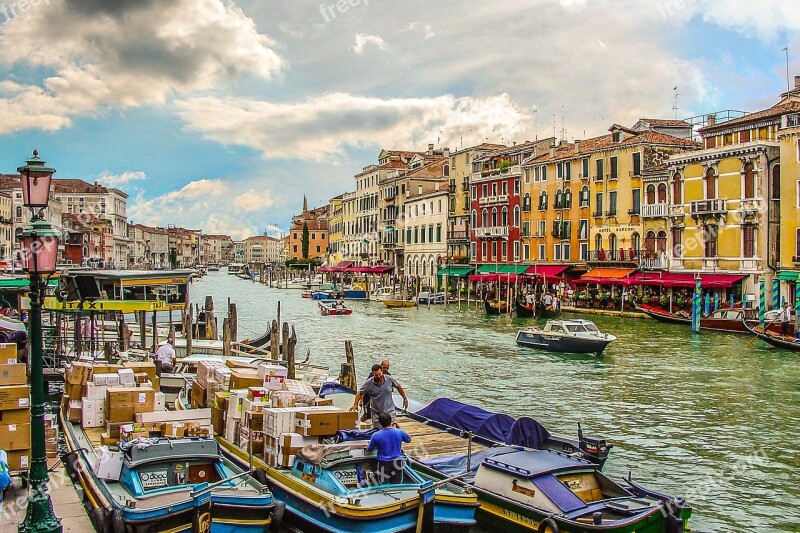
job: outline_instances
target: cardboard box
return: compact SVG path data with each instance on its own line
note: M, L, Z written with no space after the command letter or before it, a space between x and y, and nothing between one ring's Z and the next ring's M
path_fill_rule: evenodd
M87 388L85 397L94 400L98 400L105 401L106 392L109 387L105 385L98 385L93 382L89 382L86 386Z
M142 387L134 387L132 388L114 388L108 389L106 398L105 409L105 417L106 421L117 423L133 421L137 413L153 412L155 408L155 392L152 388Z
M98 400L86 398L81 399L81 407L84 412L88 412L93 414L98 413L105 413L105 400Z
M261 412L267 404L259 401L258 402L254 402L246 398L242 399L242 411L254 411Z
M133 387L136 385L135 378L135 374L133 370L128 368L123 368L118 371L119 379L120 386L125 387Z
M9 385L25 385L27 382L27 377L26 373L27 369L25 363L16 363L12 364L0 364L0 386Z
M231 369L225 366L219 367L214 367L214 379L224 386L227 389L231 389L230 385Z
M17 359L18 349L16 343L0 343L0 362L7 364L13 364L17 363Z
M66 374L66 380L68 383L80 385L86 383L91 380L93 369L92 364L86 362L74 361L69 368Z
M134 374L134 378L137 385L139 385L152 384L147 373L145 372L135 372Z
M205 405L207 394L205 388L203 387L194 380L191 387L191 408L193 409L206 408L206 403Z
M150 387L156 392L160 392L160 379L157 375L156 377L152 378L149 381L150 383Z
M146 373L148 377L148 380L153 381L156 377L156 370L155 363L151 361L137 362L128 361L123 363L124 368L132 369L135 374L140 373Z
M120 435L120 427L125 423L111 422L106 419L106 432L113 438L119 439Z
M94 413L82 411L81 416L81 426L84 428L90 428L105 427L105 418L103 413Z
M231 393L228 399L228 403L227 416L228 420L233 419L240 419L242 415L242 405L243 401L246 397L246 390L231 390Z
M160 392L155 392L154 402L154 411L166 411L166 398L164 393Z
M258 364L257 370L259 378L263 381L271 377L283 378L285 380L288 375L288 368L280 365L262 364Z
M204 387L208 389L208 380L214 379L214 370L217 368L225 368L224 362L217 360L209 360L207 361L200 361L197 365L196 375L195 380L201 384Z
M359 413L342 410L332 410L325 410L301 411L296 414L296 432L304 436L326 436L335 434L337 430L348 429L355 429Z
M243 421L243 426L255 431L263 431L264 425L264 412L245 411L242 421Z
M236 443L239 432L240 423L239 420L233 419L228 418L225 425L225 438L232 443Z
M93 363L93 375L97 373L104 374L115 374L124 367L120 364L98 363Z
M18 450L28 450L31 446L31 433L30 435L31 426L29 422L24 424L12 424L0 426L0 448L7 451Z
M109 433L103 432L101 435L101 445L106 446L116 446L120 443L118 438L111 437Z
M184 421L194 421L203 422L208 421L206 425L210 425L211 413L211 408L197 409L179 411L175 411L147 412L137 413L134 419L138 423L154 423Z
M71 400L80 400L84 396L83 389L84 385L80 384L72 384L67 382L64 386L64 394L68 395ZM88 394L88 384L86 384L87 390Z
M120 379L119 374L115 372L113 373L98 374L96 369L94 370L92 382L97 386L102 386L115 387L120 386Z
M96 459L92 469L98 478L109 480L118 481L120 477L123 463L123 452L113 452L109 450L107 446L102 446L95 450Z
M67 413L67 417L70 422L75 423L81 423L82 417L81 400L70 400L68 406Z
M21 424L30 423L31 418L30 407L25 409L20 409L0 411L0 424L4 425L13 424Z
M16 450L7 452L8 466L11 471L25 471L29 469L30 465L30 449L25 450Z
M256 369L257 365L230 359L226 359L225 362L225 366L231 369Z
M242 368L242 369L231 370L230 377L229 387L231 390L246 389L250 387L258 387L262 385L262 381L255 369Z
M214 405L215 395L220 390L221 386L219 382L212 378L208 378L204 386L206 391L206 400L205 405L210 407ZM197 381L196 377L194 381Z
M13 410L30 407L29 389L27 385L10 385L8 386L0 386L0 410Z
M334 406L332 398L320 398L318 397L314 399L313 404L315 406L323 406L330 407Z
M225 412L220 408L212 406L211 410L212 416L212 426L215 434L220 435L224 435L224 418Z
M295 396L293 393L286 391L274 391L270 396L270 403L271 407L277 408L294 407L296 402L295 401Z

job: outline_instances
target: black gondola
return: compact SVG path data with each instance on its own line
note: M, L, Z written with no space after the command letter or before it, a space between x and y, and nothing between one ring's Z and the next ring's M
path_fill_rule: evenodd
M792 337L785 336L769 331L765 333L761 326L751 326L747 320L744 320L743 323L747 329L761 340L775 347L795 351L800 351L800 339Z
M546 306L542 305L539 312L539 318L546 319L558 318L561 314L561 310L560 307L556 308L552 306Z
M518 298L515 302L515 310L518 317L522 317L527 318L535 317L537 313L536 305L526 303L522 298Z
M484 302L485 310L486 314L493 315L498 315L503 314L508 312L508 302L500 300L495 300L485 299Z

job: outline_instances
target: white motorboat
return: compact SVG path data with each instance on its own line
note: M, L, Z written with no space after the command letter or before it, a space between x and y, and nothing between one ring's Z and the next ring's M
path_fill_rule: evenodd
M518 345L541 349L554 352L573 353L592 353L596 355L601 355L609 343L616 340L616 336L600 332L594 323L587 320L575 319L573 320L548 320L544 328L532 326L519 330L516 339Z

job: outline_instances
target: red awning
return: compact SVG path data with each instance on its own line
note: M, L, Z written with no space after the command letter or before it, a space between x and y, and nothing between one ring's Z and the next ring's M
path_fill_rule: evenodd
M679 288L694 288L696 283L695 277L695 273L652 272L640 272L630 277L631 284ZM720 274L701 274L701 287L708 288L729 288L747 276L743 275Z
M533 265L524 272L524 275L529 276L547 278L549 279L558 277L562 273L571 265Z
M378 266L374 267L371 267L370 273L381 274L386 273L392 271L394 267L392 266Z

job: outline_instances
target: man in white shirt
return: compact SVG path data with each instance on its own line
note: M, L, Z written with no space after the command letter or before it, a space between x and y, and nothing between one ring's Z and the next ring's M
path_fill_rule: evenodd
M154 359L156 366L159 377L163 373L161 372L170 373L173 371L175 365L176 353L169 340L164 340L159 343L159 346L154 355Z

